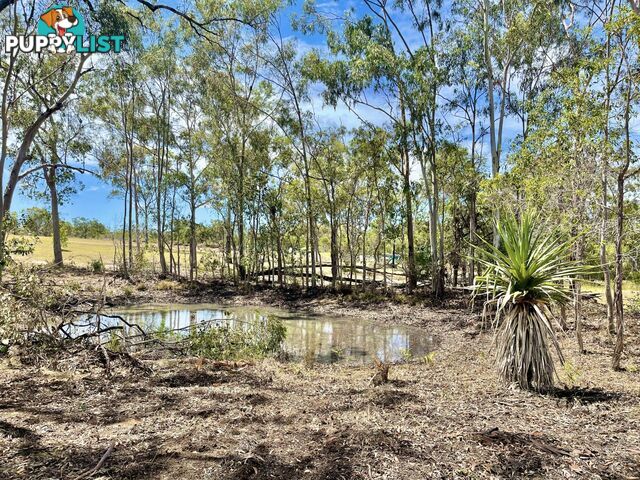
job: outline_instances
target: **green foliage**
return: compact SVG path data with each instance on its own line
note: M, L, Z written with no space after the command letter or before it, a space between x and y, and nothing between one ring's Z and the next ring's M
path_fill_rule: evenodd
M438 352L432 351L422 357L423 364L424 363L428 365L432 365L435 363L435 359Z
M0 243L0 247L2 250L0 253L0 273L2 273L7 266L14 261L15 257L23 257L32 254L34 249L34 244L33 240L20 237L12 237Z
M47 209L36 207L29 208L23 213L21 221L21 227L25 233L36 236L52 236L52 227L51 214Z
M74 219L71 223L60 219L60 230L61 242L63 246L67 246L69 237L98 239L106 237L109 233L108 228L100 222L94 219L89 219L82 217ZM51 214L48 210L38 207L30 207L22 215L20 226L24 233L35 236L53 236L53 226Z
M427 245L417 249L415 259L417 272L418 274L418 279L423 280L427 279L432 265L431 253Z
M62 247L67 247L68 245L69 237L74 229L70 223L64 221L60 221L60 231L59 229L60 237L60 242Z
M58 292L53 291L50 287L34 269L17 264L12 266L10 272L14 281L10 291L0 288L0 340L6 341L10 344L20 343L26 340L35 332L47 330L52 322L48 318L47 310L59 302Z
M570 298L567 286L575 277L583 272L583 268L568 260L569 243L560 241L542 230L537 216L529 212L523 212L518 219L514 214L505 216L496 226L504 248L500 249L483 240L477 251L485 272L476 278L474 287L475 295L486 295L485 314L490 307L495 309L497 360L500 373L506 381L518 384L521 388L542 391L552 387L554 368L549 346L550 342L554 345L561 361L562 357L550 320L552 316L549 307L553 304L566 304Z
M89 266L93 273L103 273L105 270L104 264L101 258L100 259L96 259L91 261L89 264Z
M161 319L160 325L153 331L153 335L157 338L164 341L169 340L176 339L178 338L178 334L170 329L167 324L164 315Z
M109 350L114 352L118 352L122 351L122 342L120 337L116 332L112 331L110 332L109 333L109 339L106 344L105 347Z
M80 238L87 238L96 239L103 238L109 235L109 229L103 224L97 220L93 219L88 219L83 217L73 218L72 227L72 236Z
M265 321L237 326L232 326L228 324L217 325L205 324L196 326L194 331L190 333L187 339L189 352L194 355L215 359L229 359L261 357L278 353L286 336L286 328L280 319L269 316Z

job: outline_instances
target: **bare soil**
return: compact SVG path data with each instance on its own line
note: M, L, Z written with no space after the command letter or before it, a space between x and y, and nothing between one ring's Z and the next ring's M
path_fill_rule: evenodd
M193 359L141 356L150 373L123 359L113 358L108 377L98 351L71 352L39 367L21 361L19 353L0 358L0 479L16 479L334 479L521 478L640 479L640 323L637 314L627 315L626 371L613 372L610 367L611 342L604 330L604 310L590 302L585 321L586 354L579 354L573 330L559 334L569 367L558 366L558 390L545 396L521 391L502 384L493 369L490 332L481 330L480 316L468 308L466 296L453 294L438 305L421 297L382 299L374 295L255 288L245 292L223 283L208 285L146 280L133 284L109 276L105 293L108 304L194 301L249 305L274 305L319 313L364 317L383 323L418 325L441 340L433 362L416 359L390 367L388 383L375 387L370 381L375 372L374 366L299 364L270 359L251 362L203 362ZM56 275L55 282L72 286L80 308L97 297L104 279L81 271Z

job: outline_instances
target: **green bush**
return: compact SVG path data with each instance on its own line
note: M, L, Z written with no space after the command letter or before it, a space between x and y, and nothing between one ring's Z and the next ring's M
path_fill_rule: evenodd
M189 334L187 338L188 349L190 354L218 360L260 357L278 353L286 336L286 328L280 319L269 316L266 320L237 327L226 324L220 325L206 324L194 327L194 331Z
M14 280L11 290L0 289L0 341L5 344L12 344L22 342L35 332L47 331L54 322L59 319L52 320L49 316L47 310L58 304L60 300L54 290L42 280L34 268L26 267L22 265L15 265L11 270L11 274Z
M0 244L0 248L2 251L0 257L0 274L11 263L16 256L27 256L34 252L34 243L30 240L19 237L8 239L6 239L5 242Z
M89 265L93 273L102 273L105 271L104 264L102 260L103 259L95 259L90 262Z

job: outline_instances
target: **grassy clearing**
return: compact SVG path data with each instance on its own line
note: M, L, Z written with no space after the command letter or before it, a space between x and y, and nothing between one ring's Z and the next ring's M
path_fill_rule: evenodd
M101 259L110 269L114 263L114 256L120 254L120 243L116 242L112 239L95 239L69 238L67 244L63 249L64 262L70 265L81 266L88 266L92 261ZM45 264L53 262L53 237L43 236L41 237L22 237L35 241L34 250L31 255L18 259L25 263L36 264ZM180 246L180 263L188 269L188 246ZM152 265L158 265L158 256L154 250L149 250L145 252L145 259ZM174 250L174 255L177 259L178 251L177 246Z
M90 261L102 258L104 262L109 264L113 263L115 248L112 239L91 239L69 238L67 245L63 249L63 254L66 262L81 266L87 265ZM38 264L43 264L53 262L53 241L52 237L26 237L35 242L33 253L21 260L29 263Z
M640 305L640 285L633 281L623 281L623 295L625 306L634 307ZM582 291L589 293L595 293L599 294L597 301L602 304L606 302L604 295L604 285L602 282L592 281L584 281L582 285Z
M112 239L93 239L69 238L66 246L63 250L65 262L70 265L86 266L92 261L102 259L105 264L110 267L113 265L114 254L120 243L116 245ZM47 264L53 261L52 237L43 236L36 239L34 250L32 254L21 259L24 263L37 264ZM632 281L625 281L622 286L626 305L631 306L640 304L640 284ZM601 294L597 301L604 304L604 287L601 282L591 281L585 281L582 288L585 292ZM158 264L158 257L154 249L145 253L145 259L151 264ZM181 264L186 267L188 263L188 246L180 246ZM389 269L389 274L402 272L398 269ZM356 273L356 278L361 278L361 271ZM177 247L173 253L177 258ZM330 271L324 273L330 275ZM393 278L396 282L399 278Z
M71 237L63 249L63 255L65 264L74 266L85 267L94 261L101 259L108 269L113 269L114 257L120 256L121 246L121 239L87 239ZM45 265L53 262L53 237L45 236L38 237L20 236L34 242L34 251L30 256L16 258L23 263L37 265ZM146 267L159 270L159 257L156 251L156 246L153 242L145 252L144 257L147 263ZM399 267L394 268L387 266L387 277L390 284L404 282L403 270ZM188 253L188 245L180 245L180 262L183 275L188 275L189 258ZM205 246L199 246L198 251L200 274L210 273L203 261L205 254L213 252L212 248ZM330 267L325 264L322 269L318 267L318 273L327 276L331 275ZM354 272L354 279L357 281L362 279L362 269L359 265ZM303 283L303 278L287 276L287 283ZM383 267L378 265L377 281L382 281L382 273ZM179 258L177 245L173 250L175 259ZM350 271L348 266L343 266L345 276L349 275ZM372 281L373 273L367 272L367 280ZM366 259L369 266L373 265L373 259ZM322 285L328 284L327 280L319 280ZM326 252L322 254L325 258L330 255ZM299 273L303 273L303 269L298 269ZM167 250L167 260L169 255Z

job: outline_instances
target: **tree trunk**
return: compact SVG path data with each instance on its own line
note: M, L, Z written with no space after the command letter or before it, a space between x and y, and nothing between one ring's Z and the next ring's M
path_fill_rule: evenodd
M24 164L28 159L32 144L37 134L44 123L58 111L62 109L69 98L75 90L78 82L85 72L83 71L85 62L89 58L91 54L82 54L79 62L72 82L65 92L48 108L42 112L30 126L26 129L9 175L9 178L6 186L4 192L0 192L4 196L0 204L0 273L4 262L4 245L6 233L4 228L6 217L10 210L14 194L20 179L20 172ZM0 169L0 178L4 176L4 171ZM6 115L6 108L2 108L4 109L3 115ZM2 156L2 163L6 159Z
M134 187L133 184L133 167L132 144L131 146L129 163L128 180L127 184L129 192L128 229L129 264L129 268L132 269L134 265L133 254L133 233L132 229L133 225L133 203L134 205L133 196Z
M405 166L403 191L405 198L407 221L407 247L408 251L407 258L407 289L410 293L417 287L417 275L415 261L414 236L413 210L412 207L412 194L410 184L410 179L409 156L407 151L402 153L405 155Z
M337 285L337 280L339 276L339 261L338 238L338 228L336 220L334 219L332 214L330 230L331 228L331 239L330 244L332 283L332 287L335 289Z
M623 288L623 251L622 253L623 241L624 203L624 188L626 168L622 168L618 175L617 186L618 186L616 220L616 227L615 280L615 286L614 301L616 321L616 338L612 361L612 366L615 371L621 369L621 359L624 347L624 320L623 297L622 286ZM627 120L627 129L628 127L628 118Z
M616 270L615 283L614 302L616 318L616 338L612 361L612 366L615 371L621 369L621 359L624 348L624 318L623 295L623 251L624 229L624 209L625 183L626 177L631 161L630 118L631 90L631 73L627 71L627 86L624 122L625 148L625 156L623 164L620 168L617 177L616 233L615 272Z
M497 145L497 136L495 122L494 78L489 36L490 36L490 27L489 23L490 15L490 4L489 0L484 0L483 9L484 10L483 21L484 30L483 32L484 54L485 65L487 74L487 91L489 114L489 126L492 173L492 177L496 177L499 171L500 163L499 153ZM497 225L494 224L493 231L493 243L496 248L500 245L500 241L497 229ZM495 216L495 220L498 221L499 215L496 208Z
M469 259L468 280L468 285L473 285L475 277L475 251L474 247L476 240L477 223L476 202L476 194L474 190L471 194L469 209L470 209L469 217L469 228L470 246L471 244Z
M195 199L192 198L190 208L190 241L189 248L190 272L189 277L191 281L195 280L197 276L197 250L196 227L196 210Z
M51 211L53 238L53 242L54 264L59 267L63 267L63 256L61 238L59 212L59 206L56 179L56 167L47 168L48 172L45 169L45 179L50 193Z
M607 190L606 173L603 172L602 180L603 196L602 200L603 204L601 216L600 232L599 233L600 241L599 254L604 280L604 286L607 309L607 327L610 335L615 335L614 308L611 290L611 275L606 253L606 226L608 222Z
M574 288L574 319L576 331L576 336L580 353L585 353L585 351L582 333L582 322L581 293L581 283L576 280Z

